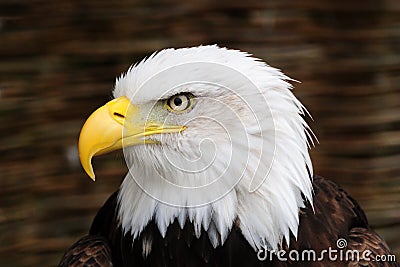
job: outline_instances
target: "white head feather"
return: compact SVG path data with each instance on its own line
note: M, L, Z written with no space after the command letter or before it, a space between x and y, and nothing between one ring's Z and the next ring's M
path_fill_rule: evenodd
M116 81L114 97L127 96L131 102L147 112L146 117L156 117L167 123L186 125L187 129L181 133L154 135L149 138L160 140L161 144L127 147L125 151L127 163L130 170L122 184L119 196L119 216L124 232L130 232L136 238L151 219L155 220L162 235L166 233L168 226L177 218L182 227L188 220L194 224L197 236L204 229L214 247L223 244L235 222L254 250L266 246L270 249L277 249L283 241L289 242L290 232L296 237L299 221L299 209L304 206L303 196L312 204L312 165L308 151L309 128L302 117L305 109L291 92L290 79L278 70L244 52L211 46L201 46L192 48L168 49L156 53L131 68ZM181 92L192 93L195 97L195 104L190 111L180 114L169 114L163 117L155 106L159 101Z

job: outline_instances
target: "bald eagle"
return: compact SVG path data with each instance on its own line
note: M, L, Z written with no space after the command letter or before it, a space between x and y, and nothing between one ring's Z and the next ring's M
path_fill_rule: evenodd
M314 175L309 150L313 143L314 137L303 117L308 113L292 92L291 79L278 70L245 52L212 46L201 46L189 48L161 50L133 66L116 80L113 94L115 98L95 111L84 124L79 139L79 155L83 168L94 181L95 176L91 163L92 157L122 148L129 169L119 189L105 203L96 215L88 235L76 242L64 255L58 266L301 266L398 266L395 261L379 261L379 256L392 254L387 245L369 226L364 213L355 200L333 182Z

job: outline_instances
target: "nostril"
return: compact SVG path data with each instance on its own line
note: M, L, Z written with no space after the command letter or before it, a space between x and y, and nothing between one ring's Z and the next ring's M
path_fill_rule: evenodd
M125 116L117 112L114 112L113 115L120 118L125 118Z

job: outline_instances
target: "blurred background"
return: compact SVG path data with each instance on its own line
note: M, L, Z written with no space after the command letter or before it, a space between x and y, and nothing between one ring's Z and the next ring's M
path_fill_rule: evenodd
M122 0L118 1L76 0L42 1L0 0L0 266L55 266L66 249L81 236L86 233L97 210L111 193L116 190L126 170L122 154L115 153L94 159L94 164L98 179L94 184L81 169L77 155L77 141L81 126L90 113L110 99L115 77L135 62L155 51L170 47L196 46L202 44L217 44L247 51L281 69L288 75L302 82L296 85L295 93L310 111L315 120L310 123L321 143L311 151L316 173L338 182L360 202L373 226L386 240L400 259L400 2L396 0L349 0L261 1L257 0L235 1Z

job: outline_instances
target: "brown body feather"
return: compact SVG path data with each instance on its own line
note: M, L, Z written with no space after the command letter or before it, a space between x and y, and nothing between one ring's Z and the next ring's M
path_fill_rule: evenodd
M313 182L314 194L314 210L309 203L300 212L300 222L297 240L292 236L290 242L290 246L282 248L288 252L292 250L302 251L313 249L317 256L325 249L331 248L338 250L336 242L341 238L347 241L347 246L343 250L356 250L361 253L369 249L372 253L368 255L371 261L361 260L353 260L347 261L338 259L332 262L326 255L322 261L283 261L278 259L276 255L267 254L265 260L258 260L257 254L244 238L237 224L235 224L223 246L213 248L204 231L199 238L195 237L193 227L188 221L182 230L176 221L168 227L165 238L162 237L153 221L147 225L137 240L133 241L129 233L124 236L117 218L117 192L112 195L98 213L92 225L89 235L80 240L70 248L64 256L59 266L188 266L194 267L201 266L341 266L399 266L397 262L390 261L384 262L375 260L377 255L391 255L390 250L384 240L370 228L364 213L355 200L350 197L345 191L332 182L320 177L315 177Z

